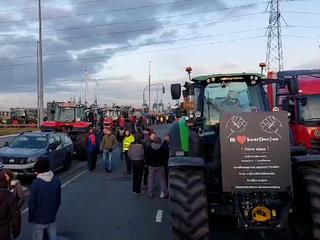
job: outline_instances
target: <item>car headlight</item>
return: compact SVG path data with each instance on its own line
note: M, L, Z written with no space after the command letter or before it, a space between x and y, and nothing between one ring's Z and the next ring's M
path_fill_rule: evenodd
M34 163L39 159L36 157L31 157L27 158L27 163Z

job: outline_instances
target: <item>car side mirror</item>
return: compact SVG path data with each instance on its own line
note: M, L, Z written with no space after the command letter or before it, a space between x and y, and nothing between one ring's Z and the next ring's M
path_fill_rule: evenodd
M4 148L5 147L9 146L9 142L7 140L4 144Z
M181 85L179 84L172 84L171 87L171 95L173 100L177 100L180 99L181 95Z

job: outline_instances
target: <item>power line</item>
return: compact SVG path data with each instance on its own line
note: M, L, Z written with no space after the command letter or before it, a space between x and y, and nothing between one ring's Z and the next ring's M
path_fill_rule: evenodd
M44 5L43 8L48 8L64 6L72 6L82 4L89 4L93 3L106 2L111 0L86 0L88 1L72 2L73 3L67 2L63 3L59 2L59 3L54 5L50 4L48 5ZM16 8L4 9L0 9L0 12L5 12L18 11L33 10L37 10L37 7L35 6L31 6L33 7L26 7Z
M320 14L320 12L315 12L301 11L293 11L283 10L285 11L281 11L283 12L291 14L299 14L312 15L316 15Z
M101 14L105 13L118 12L132 10L133 10L156 7L173 4L177 4L195 1L196 0L176 0L178 1L173 1L148 5L139 6L123 8L109 10L97 11L89 13L84 13L69 15L60 16L46 17L41 18L44 20L55 19L72 17L83 16ZM38 19L34 18L29 18L31 19L12 20L8 21L4 21L0 22L0 24L16 23L20 22L31 21L35 21Z
M297 28L312 29L319 29L320 27L320 26L310 26L296 25L287 25L288 28Z
M165 24L160 26L154 27L149 27L140 29L128 30L125 31L107 32L90 34L74 36L58 38L50 39L44 39L43 41L47 42L48 41L54 41L72 39L87 38L100 36L111 35L123 34L130 33L138 32L151 31L168 27L186 26L192 24L196 24L203 23L210 24L208 23L215 24L222 23L231 21L230 20L230 18L226 20L219 20L219 21L212 19L203 20L191 22L175 24ZM2 45L8 45L25 44L30 43L34 44L36 42L31 40L25 40L27 41L9 42L0 43ZM256 13L239 16L235 16L233 20L237 20L239 17L250 16L265 14L265 12L259 12L261 13Z
M114 55L116 56L123 56L141 54L152 53L162 51L174 50L187 48L196 47L200 47L222 43L228 43L252 39L264 38L266 36L262 35L259 35L255 36L242 38L238 38L230 40L227 40L215 42L210 42L202 44L196 44L186 46L176 47L165 49L147 51L135 53L119 54ZM102 57L95 57L79 58L75 60L74 59L62 60L57 60L45 61L43 62L47 64L54 63L61 63L77 61L81 62L95 60L104 59L108 56L104 56ZM0 67L14 67L21 66L34 65L37 63L33 62L32 62L27 63L13 64L0 65Z
M150 18L139 19L130 21L115 22L113 23L99 24L86 26L80 27L74 27L60 28L44 30L44 32L53 32L71 30L76 30L92 28L100 27L115 26L113 25L127 24L143 22L160 20L163 19L173 18L186 16L203 14L210 13L217 11L216 9L210 9L212 10L207 10L199 12L193 13L188 13L172 15L160 17ZM264 12L259 12L261 13L256 13L241 15L231 17L231 18L238 17L246 16L250 16L262 14L266 13Z
M109 10L96 11L88 13L83 13L70 15L64 16L44 17L43 20L57 19L62 18L74 17L92 15L102 14L106 13L115 12L119 12L123 11L140 9L144 8L148 8L166 5L171 4L177 4L182 3L196 1L194 0L181 0L177 1L174 1L162 3L157 3L159 4L141 6L126 8L124 8ZM240 8L243 8L252 6L257 5L264 4L268 3L265 1L260 3L252 3L241 5L230 7L218 8L211 11L222 11ZM7 21L0 22L0 24L16 23L20 22L31 21L35 21L38 19L23 19L19 20L15 20Z
M215 34L201 36L184 38L163 41L157 42L151 44L149 43L123 47L113 48L103 48L91 50L89 51L118 51L133 48L150 46L154 45L158 45L172 43L182 41L186 41L204 39L222 36L237 34L251 32L259 30L265 30L267 29L263 27L261 28L255 28L238 31L227 32ZM0 60L9 60L18 59L33 58L36 56L32 55L27 55L23 56L19 56L10 58L11 57L6 57L0 58ZM44 57L64 55L68 54L66 53L63 54L59 53L51 53L53 54L48 54L44 55Z

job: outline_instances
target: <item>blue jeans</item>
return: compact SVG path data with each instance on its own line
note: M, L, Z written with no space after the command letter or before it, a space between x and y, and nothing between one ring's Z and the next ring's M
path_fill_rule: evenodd
M108 152L110 151L108 149L104 149L103 152L103 165L105 170L107 171L111 171L112 169L112 152Z
M49 224L37 224L33 223L32 226L32 239L35 240L43 240L44 236L44 232L46 229L48 236L49 240L57 240L57 233L56 222Z

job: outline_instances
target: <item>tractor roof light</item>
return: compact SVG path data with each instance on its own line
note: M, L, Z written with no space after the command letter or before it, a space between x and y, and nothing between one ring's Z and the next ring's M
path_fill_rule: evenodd
M259 64L260 69L261 68L265 68L266 67L266 63L263 62Z
M192 66L191 68L190 66L186 68L186 71L189 75L192 71Z

